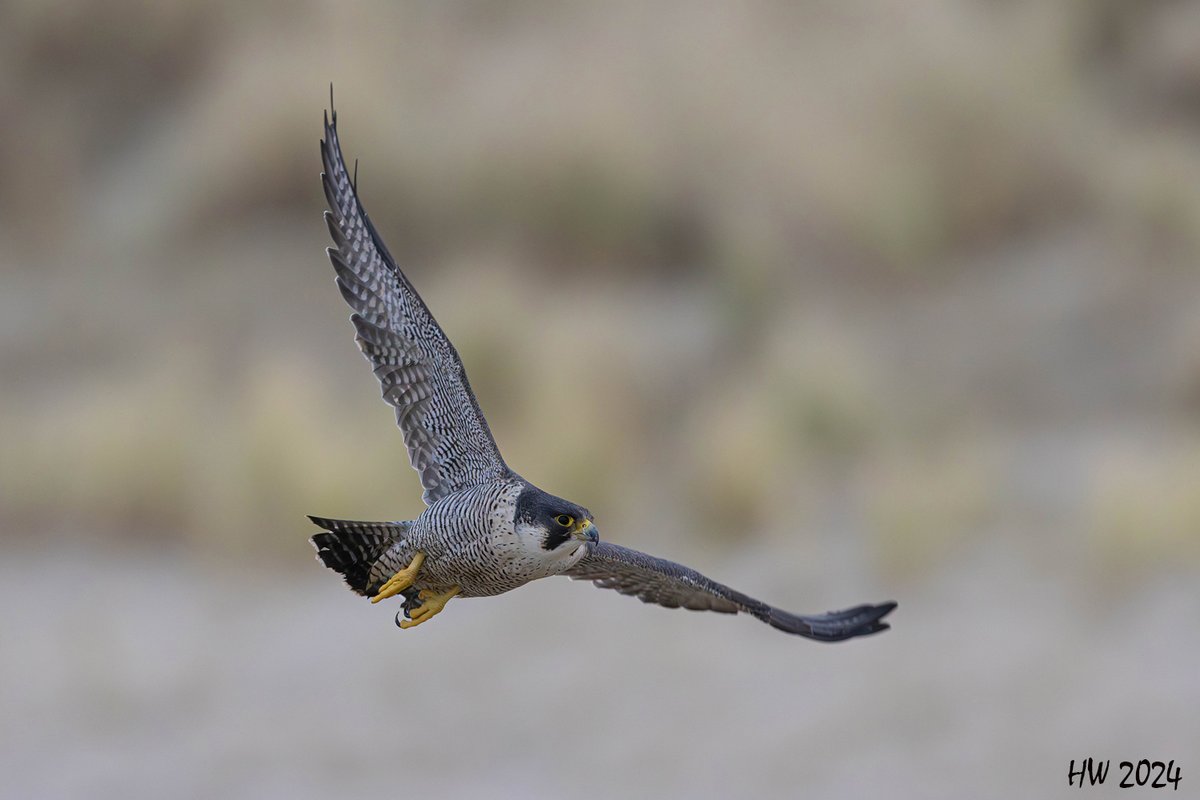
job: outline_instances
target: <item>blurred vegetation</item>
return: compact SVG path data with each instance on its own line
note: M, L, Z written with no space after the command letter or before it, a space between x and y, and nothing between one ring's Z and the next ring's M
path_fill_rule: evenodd
M1096 551L1097 574L1197 557L1200 345L1200 73L1197 3L867 2L396 4L80 3L10 2L0 14L0 95L10 113L0 143L0 537L14 542L99 537L160 541L225 556L255 552L306 558L304 513L394 519L419 513L419 486L353 338L325 259L316 143L330 80L367 209L459 348L508 461L531 480L592 507L615 538L642 543L687 532L718 548L744 537L851 536L878 546L881 568L909 575L977 537L1018 532Z

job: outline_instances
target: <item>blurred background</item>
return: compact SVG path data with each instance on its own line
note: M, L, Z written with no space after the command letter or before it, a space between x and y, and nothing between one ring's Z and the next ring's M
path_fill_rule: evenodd
M13 0L0 14L0 605L0 795L17 798L433 796L540 797L1065 797L1070 759L1113 759L1103 796L1117 795L1117 760L1175 759L1189 795L1200 779L1200 116L1200 3L844 0L836 2L158 3ZM896 598L893 632L831 648L782 636L750 619L666 611L556 578L489 601L456 601L435 624L400 633L392 605L368 606L313 560L306 514L398 520L420 513L419 485L370 371L359 355L326 257L317 143L332 81L348 159L358 158L361 197L393 251L457 345L507 461L540 486L591 507L606 538L677 559L782 607L810 612Z

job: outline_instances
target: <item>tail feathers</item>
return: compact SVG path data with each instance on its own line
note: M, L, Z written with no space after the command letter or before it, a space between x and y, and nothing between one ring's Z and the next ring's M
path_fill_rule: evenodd
M372 576L374 566L380 558L395 542L404 538L412 523L407 521L393 522L376 522L327 519L309 515L309 519L326 531L310 537L319 559L323 564L341 574L350 588L357 593L366 596L377 590L378 576Z

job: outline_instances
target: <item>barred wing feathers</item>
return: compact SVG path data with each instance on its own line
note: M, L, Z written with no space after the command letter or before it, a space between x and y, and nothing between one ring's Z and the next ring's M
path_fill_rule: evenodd
M622 594L636 596L644 602L668 607L731 613L747 613L780 630L817 640L831 642L880 632L890 628L882 619L896 607L894 601L878 605L863 605L841 611L817 615L794 615L736 591L685 566L611 543L601 542L588 545L588 554L565 574L575 579L591 581L600 588L613 589Z
M348 172L341 152L335 111L326 116L321 151L323 166L322 181L329 208L324 215L334 244L327 252L336 272L337 285L353 312L351 319L356 329L356 340L379 380L384 401L393 406L413 465L424 488L423 500L428 504L461 489L510 475L471 389L459 355L383 243L357 197L356 185Z

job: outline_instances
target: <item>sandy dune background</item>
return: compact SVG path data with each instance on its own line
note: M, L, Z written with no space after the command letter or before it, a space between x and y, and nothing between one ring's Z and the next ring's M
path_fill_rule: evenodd
M1117 760L1174 759L1189 795L1200 764L1200 111L1199 4L986 2L366 3L85 3L9 2L0 23L0 604L0 796L16 798L309 797L1062 797L1070 759L1112 758L1115 774L1087 796L1117 796ZM388 243L457 345L508 463L542 487L591 507L606 538L677 559L772 603L807 612L896 598L893 632L833 647L793 640L748 619L665 611L557 578L490 601L455 601L435 623L404 633L313 561L304 514L395 520L420 512L419 485L353 337L326 258L317 141L332 81L348 156L359 159L360 193Z

